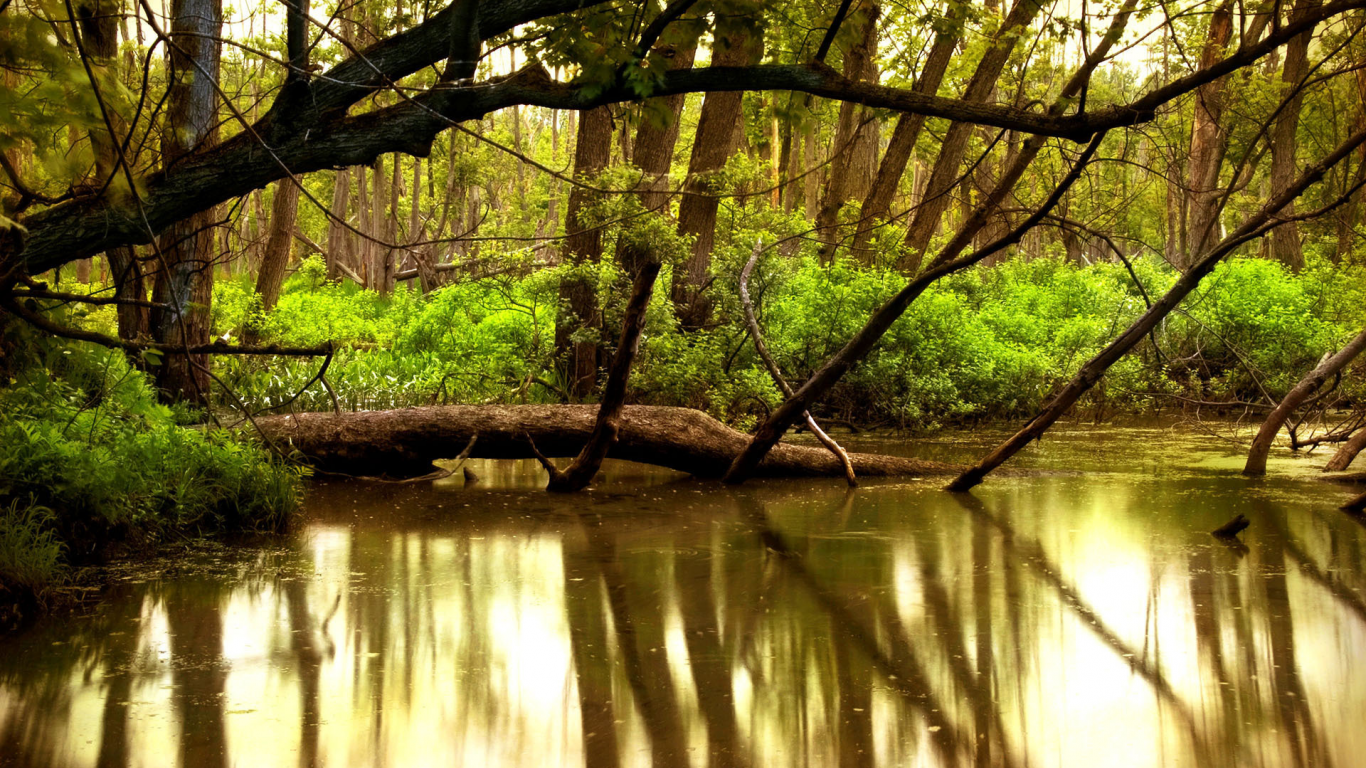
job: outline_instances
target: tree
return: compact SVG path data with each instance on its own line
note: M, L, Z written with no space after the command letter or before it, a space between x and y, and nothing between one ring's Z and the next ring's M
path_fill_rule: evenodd
M163 168L167 179L175 179L182 171L178 164L192 154L207 152L217 143L219 97L217 91L222 15L221 0L174 0L171 7L170 76L167 116L162 141ZM208 343L214 268L217 256L212 229L216 220L211 206L171 224L155 246L159 268L152 297L160 306L151 313L151 329L154 339L165 344L192 345ZM169 398L207 405L209 392L208 359L204 355L180 355L164 360L158 376L158 385Z
M678 227L680 234L694 237L691 257L674 271L672 298L684 327L697 328L708 323L711 312L711 301L705 292L711 280L710 270L719 199L715 194L716 175L735 151L741 132L741 91L712 91L704 99L688 168L688 174L678 214ZM713 44L715 67L737 67L758 62L762 55L762 33L751 26L747 19L718 22Z

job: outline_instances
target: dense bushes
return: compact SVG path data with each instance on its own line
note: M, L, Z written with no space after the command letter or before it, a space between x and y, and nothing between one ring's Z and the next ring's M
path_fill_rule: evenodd
M61 343L38 337L16 323L3 332L27 337L5 346L12 350L0 388L0 591L31 593L61 576L64 564L86 560L109 544L155 539L171 531L185 533L248 529L279 529L298 503L298 474L258 448L232 439L227 433L182 426L189 415L159 404L144 374L129 363L122 353L77 343Z
M921 296L865 362L852 371L820 406L824 413L852 421L926 430L955 422L1026 415L1146 308L1144 296L1123 264L1105 263L1079 267L1054 259L1018 260L954 275ZM556 402L565 390L553 366L554 319L561 269L520 272L514 268L498 277L455 284L423 297L404 287L389 297L320 282L313 264L291 279L277 311L256 321L268 339L305 345L329 338L360 344L339 354L328 374L343 408L375 408L438 402ZM1356 269L1312 267L1295 276L1269 260L1239 259L1226 263L1144 344L1114 368L1087 402L1112 408L1141 409L1167 394L1222 400L1257 399L1284 392L1323 355L1366 323L1366 301ZM737 244L713 286L718 324L702 332L680 332L664 290L657 291L632 384L635 401L700 408L744 427L781 399L759 362L739 317L732 266L750 250ZM802 380L851 336L874 309L903 284L899 274L839 262L827 268L808 257L784 258L773 253L763 259L752 285L768 344L791 379ZM293 397L316 369L305 362L227 360L226 377L256 408L278 405ZM1136 259L1134 269L1152 299L1162 294L1175 277L1168 267L1151 259ZM614 324L622 278L609 263L596 269L608 329ZM330 397L316 384L290 405L301 410L331 408ZM217 333L231 333L248 321L247 314L222 312ZM223 296L251 295L244 283L227 283L219 289Z
M28 338L13 344L0 402L0 583L31 590L102 541L182 529L277 528L296 502L298 476L258 448L237 442L217 431L182 427L191 416L158 404L145 376L117 352ZM326 282L320 261L310 259L291 277L275 311L264 315L247 279L221 280L214 298L216 334L232 337L251 328L268 341L302 345L331 340L347 343L332 362L326 382L301 389L317 371L317 361L234 358L216 360L219 375L253 410L333 408L368 409L437 402L559 402L567 389L555 370L553 349L559 285L566 268L530 269L525 254L502 262L495 277L459 282L424 296L403 285L390 297ZM819 405L824 416L926 431L948 424L1027 415L1147 306L1127 267L1109 263L1078 267L1056 259L1017 260L952 276L925 293L890 330L880 346ZM1312 265L1297 276L1266 260L1238 259L1220 266L1190 299L1094 389L1085 407L1138 410L1171 395L1226 401L1278 397L1319 359L1366 324L1366 283L1357 269ZM743 429L781 400L742 326L733 276L751 248L739 232L718 254L718 278L712 285L716 324L699 332L680 331L661 276L632 381L634 401L701 408ZM873 310L904 283L900 274L841 262L823 267L808 255L783 256L766 254L751 285L770 348L791 379L802 380L852 336ZM605 329L595 337L609 350L621 309L623 275L609 262L584 269L599 286ZM1156 260L1137 259L1133 266L1149 297L1160 296L1175 276ZM106 308L62 319L112 331L113 312ZM5 333L30 333L13 325Z

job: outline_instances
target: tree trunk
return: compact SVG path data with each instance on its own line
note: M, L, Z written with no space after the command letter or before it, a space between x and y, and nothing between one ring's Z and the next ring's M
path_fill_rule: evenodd
M327 262L329 280L339 280L343 273L341 266L348 266L351 233L345 226L348 214L348 204L351 196L350 181L351 172L348 168L335 171L333 195L329 215L327 250L324 255Z
M263 434L277 444L288 445L321 470L361 475L417 476L430 473L433 460L453 457L476 433L478 437L471 458L510 459L535 459L528 436L545 457L577 456L595 428L599 407L590 405L435 406L384 411L275 415L256 418ZM661 466L707 478L719 478L749 441L748 436L724 425L702 412L685 408L629 405L623 408L617 441L608 448L607 457ZM775 447L757 468L760 477L844 477L842 462L822 447L785 444ZM859 476L951 475L962 468L931 461L851 452L850 459Z
M862 263L871 264L875 257L868 250L874 227L879 220L887 218L894 198L925 121L924 115L904 113L899 116L876 176L862 204L851 251ZM937 33L923 68L913 87L914 92L926 95L936 95L961 36L960 24L965 5L949 4L946 29Z
M120 0L92 0L79 6L77 10L82 41L98 71L113 72L118 54L118 22L122 9ZM106 255L115 289L115 297L122 300L145 301L147 296L143 270L133 247L123 246L109 250ZM96 181L101 184L113 177L112 187L126 186L126 179L122 179L117 143L123 137L108 135L107 127L100 125L90 130L90 139L96 162ZM116 310L119 337L126 340L134 340L150 331L148 307L121 303ZM123 116L112 110L108 114L116 132L125 130Z
M1322 161L1309 169L1295 182L1211 250L1178 279L1171 289L1136 320L1122 334L1086 363L1063 390L1056 395L1026 426L953 481L948 487L952 491L966 491L980 483L984 477L1042 434L1103 376L1104 372L1139 342L1198 285L1223 257L1239 246L1263 233L1274 213L1322 178L1325 173L1366 141L1366 130L1355 134Z
M680 130L680 118L685 99L683 94L647 100L642 106L640 123L637 129L631 161L644 175L640 197L642 208L668 216L669 175ZM618 263L627 274L634 275L641 267L645 256L640 249L624 242L618 244ZM674 50L667 64L670 71L692 68L695 52L695 42Z
M1345 471L1361 451L1366 448L1366 428L1361 428L1346 441L1335 453L1324 467L1324 471Z
M680 322L685 329L695 329L708 324L711 314L711 301L704 291L708 285L719 200L713 177L725 164L737 146L737 124L743 121L743 94L738 92L708 92L704 99L694 140L685 187L678 214L678 230L682 235L695 237L691 255L685 264L675 266L672 281L672 299ZM746 66L758 62L762 55L762 35L729 19L718 20L711 66Z
M815 127L811 125L806 125L802 134L802 161L803 187L802 201L803 213L807 219L814 221L818 212L820 183L820 174L817 168L818 158L816 144Z
M1366 329L1335 354L1322 361L1292 389L1269 415L1263 423L1252 443L1243 474L1250 476L1265 475L1267 459L1275 437L1294 411L1321 387L1327 380L1340 372L1366 348Z
M657 260L651 259L639 267L625 313L622 332L611 366L592 432L586 444L566 470L560 472L547 460L541 460L551 475L547 490L555 492L574 492L587 487L597 473L620 432L621 413L625 403L631 368L636 356L655 282L661 266Z
M576 270L566 275L560 286L560 312L556 325L556 358L565 363L569 393L581 399L591 392L596 382L598 346L595 340L572 337L595 331L600 324L594 282L590 277ZM575 155L575 177L596 184L592 177L607 167L610 159L612 129L611 116L607 107L600 107L580 114ZM593 192L575 186L570 192L566 215L565 261L575 265L598 263L602 253L602 236L600 228L586 226L585 209L593 203Z
M273 200L269 232L256 286L257 293L260 297L263 311L268 313L273 309L278 300L288 265L297 217L297 210L300 191L294 179L287 179L277 183ZM248 333L249 343L255 343L255 331Z
M1208 249L1223 238L1218 216L1222 191L1219 181L1219 172L1227 146L1227 130L1222 124L1227 81L1225 77L1207 83L1196 90L1190 149L1188 157L1187 230L1185 238L1186 248L1178 253L1178 261L1172 265L1182 272L1187 271L1204 256ZM1232 33L1231 0L1224 0L1210 15L1206 42L1200 59L1199 70L1206 70L1222 59Z
M965 153L974 128L972 123L958 121L951 124L941 144L940 152L930 176L924 199L917 208L904 240L909 253L899 266L909 274L918 271L926 249L950 203L949 195L958 180ZM996 83L1018 40L1015 30L1027 27L1041 8L1041 0L1019 0L1003 21L992 43L979 63L963 95L963 100L970 103L981 103L994 91Z
M773 448L796 418L827 392L855 365L867 355L896 321L925 290L942 277L961 271L1018 243L1054 207L1076 181L1094 156L1106 134L1102 131L1093 137L1071 168L1040 207L1004 237L966 256L958 257L1008 193L1013 189L1044 145L1044 136L1033 136L1023 144L991 194L976 208L951 241L942 248L928 268L880 307L839 351L824 362L799 390L770 414L755 432L750 444L734 462L724 478L728 483L740 483L749 477L769 450ZM1105 36L1064 86L1048 110L1048 114L1061 114L1089 80L1091 72L1107 55L1114 42L1121 38L1138 0L1126 0L1120 12L1115 15Z
M1270 141L1271 159L1270 183L1272 195L1294 180L1296 173L1297 131L1303 100L1303 87L1309 71L1308 49L1313 35L1312 29L1294 37L1286 46L1281 78L1287 99L1275 120ZM1304 258L1297 225L1292 219L1275 229L1270 236L1271 256L1296 273L1304 267ZM1291 18L1296 19L1306 11L1321 4L1321 0L1297 0ZM1293 202L1279 213L1287 218L1294 215L1295 207Z
M115 297L121 300L146 301L147 289L143 266L133 246L121 246L106 252L111 278L115 286ZM151 332L149 307L130 304L119 304L116 311L119 337L130 342Z
M355 240L354 261L353 266L362 279L362 287L373 289L374 283L371 266L373 247L373 243L370 239L370 175L366 166L356 167L356 212L354 230Z
M833 258L839 239L837 225L840 211L846 200L865 197L872 183L871 177L881 130L872 110L858 107L850 102L843 102L840 106L833 147L835 156L829 167L829 178L816 218L816 236L821 242L819 258L822 263L829 263ZM843 74L848 80L877 82L876 50L877 44L877 23L881 8L874 3L859 15L857 42L844 52Z
M218 96L215 86L218 80L221 26L221 0L172 0L171 34L176 44L170 51L171 80L162 150L168 176L174 175L176 161L194 151L218 142ZM213 209L196 214L169 227L160 239L160 257L153 300L168 306L152 312L152 335L161 343L196 345L209 342L214 264ZM167 355L158 371L158 385L164 397L207 406L209 392L208 357L203 355Z

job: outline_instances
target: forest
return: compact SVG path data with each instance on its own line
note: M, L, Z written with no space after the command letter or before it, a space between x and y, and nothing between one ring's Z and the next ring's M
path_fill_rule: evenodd
M101 611L127 568L229 543L225 560L311 544L338 509L371 505L480 508L450 530L462 542L496 506L532 509L571 542L594 581L592 626L618 656L644 731L625 725L606 753L590 739L591 693L578 609L567 607L583 755L564 759L615 766L632 738L645 738L655 764L678 764L691 720L647 693L663 678L628 649L627 604L661 626L619 595L650 581L617 550L620 473L642 472L728 512L716 526L741 525L842 626L876 673L903 679L920 636L892 620L895 608L861 606L816 585L825 562L757 510L848 487L841 526L865 499L915 486L905 502L985 524L981 568L1016 535L980 505L1129 477L1171 481L1153 497L1219 499L1170 524L1242 556L1259 531L1292 548L1298 498L1333 535L1333 567L1297 564L1358 618L1366 592L1336 571L1359 569L1366 497L1351 470L1366 434L1366 20L1366 0L422 0L250 0L0 0L0 625L20 631L48 613ZM957 726L928 716L932 764L1017 764L1034 755L976 699ZM688 652L712 765L762 763L758 732L737 741L728 672L700 670L697 654L747 654L731 641ZM25 742L32 695L0 668L0 740L22 764L85 764ZM840 655L834 719L840 764L899 763L877 723L847 734L849 678ZM1288 708L1296 766L1352 752ZM183 710L180 764L207 764L189 741L227 726ZM1229 753L1191 735L1196 764L1250 764L1229 720ZM281 586L295 634L332 615ZM943 668L961 694L983 695L984 671L959 669L949 646ZM171 565L164 598L139 591L136 605L190 611ZM1141 674L1170 705L1185 707L1156 664ZM681 612L691 622L681 564L672 564ZM1045 574L1049 599L1079 600ZM724 678L725 700L708 703L700 693ZM1098 636L1131 661L1131 639ZM842 551L841 579L866 561ZM989 666L990 638L971 657ZM661 514L687 528L684 507Z

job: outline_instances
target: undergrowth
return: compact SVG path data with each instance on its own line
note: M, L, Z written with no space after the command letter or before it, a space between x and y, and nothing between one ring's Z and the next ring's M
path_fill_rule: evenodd
M229 433L189 425L195 414L160 404L146 374L131 364L122 352L76 342L63 342L41 337L16 322L3 330L8 351L0 387L0 509L5 513L0 529L0 592L39 598L44 587L60 581L71 565L102 557L113 546L151 544L168 536L282 528L300 500L299 473L256 446L242 442Z
M978 421L1026 417L1145 309L1170 286L1176 275L1156 258L1136 258L1132 265L1143 290L1122 263L1075 266L1058 259L1019 260L950 276L920 297L864 362L853 369L819 405L822 415L859 424L884 424L921 432ZM553 360L557 289L566 267L460 282L423 296L406 286L387 297L318 279L318 264L305 263L270 316L252 312L247 281L224 281L216 299L217 334L234 334L253 323L269 341L309 345L329 338L358 345L339 352L327 374L342 409L358 410L441 403L562 402L566 388ZM1224 263L1148 339L1116 365L1080 405L1089 412L1139 411L1180 401L1173 396L1209 401L1263 400L1286 392L1321 356L1355 334L1366 320L1366 286L1359 269L1315 263L1296 276L1272 261L1244 257ZM782 399L753 350L741 319L734 276L751 250L742 233L717 249L712 292L716 323L703 331L681 331L668 298L669 270L662 273L631 383L633 402L698 408L744 429ZM781 257L773 252L761 261L751 287L768 345L790 379L801 381L844 344L875 309L905 283L898 273L840 261L825 267L809 256ZM243 358L221 361L221 376L255 409L285 406L301 410L331 410L333 401L320 383L299 394L317 363ZM611 353L623 279L610 259L586 269L599 287L606 330L591 335Z

